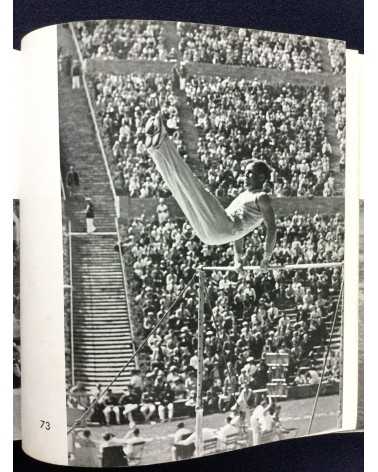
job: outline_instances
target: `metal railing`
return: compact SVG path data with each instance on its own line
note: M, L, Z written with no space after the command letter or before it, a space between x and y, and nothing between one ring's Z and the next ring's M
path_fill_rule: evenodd
M116 194L106 154L97 122L96 114L93 106L87 82L85 75L85 63L81 52L79 43L75 32L73 27L70 22L69 25L80 63L82 72L82 81L86 96L90 112L101 153L105 167L109 182L110 187L113 195L114 200L114 204L116 215L117 213L117 207L116 202L118 198Z
M61 192L63 201L66 201L66 196L63 180L61 175L60 183L61 181Z
M135 329L131 313L132 313L131 302L130 298L127 278L126 274L125 265L121 244L121 239L119 229L118 220L119 219L115 218L115 223L117 235L117 241L118 249L120 260L123 279L124 288L126 297L126 307L130 326L131 330L132 340L132 346L134 357L135 355L135 361L136 367L139 367L138 357L135 354L136 350L135 348L135 344L133 339L135 335Z

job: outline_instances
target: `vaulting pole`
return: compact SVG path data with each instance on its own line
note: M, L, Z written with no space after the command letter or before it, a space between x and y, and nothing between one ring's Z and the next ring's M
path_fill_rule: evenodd
M204 339L204 305L205 299L204 272L201 268L197 270L199 283L198 294L199 294L198 317L198 334L197 355L198 359L197 376L197 385L196 408L196 420L195 433L196 439L196 454L199 458L203 453L203 436L202 432L203 426L203 401L202 396L203 374Z

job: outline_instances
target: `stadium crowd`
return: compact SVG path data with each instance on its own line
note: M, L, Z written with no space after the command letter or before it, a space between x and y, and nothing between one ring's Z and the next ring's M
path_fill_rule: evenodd
M99 74L92 79L96 107L104 138L112 155L113 166L115 175L115 187L133 197L145 198L155 196L166 197L170 195L169 191L165 185L147 153L144 143L145 138L144 127L148 118L160 110L168 132L178 148L182 157L187 160L187 154L180 129L180 120L176 96L173 90L173 80L169 75L149 74L145 75L131 74L123 76Z
M99 58L108 60L115 59L140 60L158 60L165 61L169 59L170 55L166 49L162 33L163 31L162 27L157 21L119 20L102 20L98 21L75 22L74 26L79 42L82 53L84 58Z
M269 371L266 359L268 353L287 354L289 361L285 374L286 382L291 385L315 384L319 382L315 346L324 345L328 335L327 325L334 313L341 280L340 270L336 268L314 271L270 271L265 274L243 274L214 272L206 281L204 377L203 381L205 413L228 411L237 404L240 410L247 391L252 406L256 401L253 391L265 388L269 379ZM189 414L194 414L196 387L197 351L197 284L192 283L161 326L149 338L141 364L142 372L134 370L130 382L119 399L110 390L97 406L94 415L101 418L104 423L128 421L132 425L137 417L146 422L157 417L162 422L173 418L174 402L183 401ZM203 246L193 234L189 225L181 220L173 220L167 212L163 220L145 221L143 216L135 220L127 228L123 227L123 249L126 257L132 296L134 321L140 340L149 335L155 325L193 276L195 269L200 263L226 265L232 264L232 247ZM330 217L323 215L308 216L295 213L292 217L279 218L278 223L278 242L272 258L272 263L342 261L344 224L340 213ZM247 238L245 246L245 262L258 265L262 256L264 228L260 227ZM327 365L326 379L333 382L339 380L339 363L337 354L333 353Z
M346 140L346 90L342 88L336 87L333 91L331 95L331 101L333 108L335 119L336 133L339 143L339 149L341 154L340 161L340 169L343 170L345 169L345 162Z
M335 74L346 74L346 60L345 51L346 49L345 42L337 40L329 39L328 42L328 50L332 73Z
M335 192L335 179L330 167L332 148L328 140L326 130L327 100L328 88L319 86L305 87L288 83L277 85L271 85L256 79L250 80L215 77L193 77L186 83L186 93L194 115L195 123L200 133L198 144L198 154L207 172L207 179L210 190L218 196L235 197L243 187L243 173L244 161L252 158L262 159L274 168L273 180L275 196L332 196Z
M321 50L319 41L309 37L239 28L240 29L210 25L202 25L177 22L177 29L179 37L179 50L184 61L246 66L274 68L285 71L290 70L300 72L322 72Z
M193 108L194 121L200 133L197 147L198 155L204 167L204 180L210 191L221 197L234 198L243 187L243 169L246 161L254 158L263 159L273 167L273 190L276 196L332 196L336 193L334 172L329 168L333 150L327 136L326 125L328 88L319 86L305 87L291 84L269 85L256 79L252 81L216 77L212 78L192 77L186 81L185 89L189 105ZM170 194L146 151L144 143L144 125L150 116L160 110L167 129L183 158L188 159L187 149L182 136L178 102L173 77L169 75L153 74L142 75L134 74L123 76L100 74L92 77L91 83L100 126L111 157L114 178L116 189L133 197L166 197ZM345 124L345 107L341 99L341 92L337 95L333 91L332 98L341 150L346 145L343 136Z

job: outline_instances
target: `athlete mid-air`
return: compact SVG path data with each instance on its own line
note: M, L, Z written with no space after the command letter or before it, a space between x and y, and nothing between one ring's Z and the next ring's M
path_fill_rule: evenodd
M234 248L234 263L236 269L240 269L243 250L243 238L264 221L266 228L266 235L263 260L260 267L266 271L276 242L276 227L274 213L269 195L262 190L265 182L270 180L271 169L264 161L258 160L250 163L246 166L245 173L246 189L225 209L216 197L210 193L194 174L179 154L173 142L169 139L160 114L147 120L146 129L146 147L158 170L192 227L194 232L207 245L220 245L233 242Z

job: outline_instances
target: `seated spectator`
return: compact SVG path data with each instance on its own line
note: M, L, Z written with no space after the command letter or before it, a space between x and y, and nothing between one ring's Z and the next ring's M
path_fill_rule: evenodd
M156 404L157 400L154 396L154 392L153 388L151 384L145 384L143 392L141 396L141 400L140 411L142 413L145 423L149 422L153 416L156 410ZM151 424L154 424L154 421L151 421Z
M233 425L232 424L232 420L233 418L231 416L227 416L225 420L225 425L220 428L218 432L218 438L220 442L220 446L222 450L226 448L226 441L228 436L231 436L239 433L239 429Z
M101 403L104 407L103 412L105 419L106 425L110 426L111 420L111 413L114 412L115 414L116 420L119 425L120 423L120 414L118 406L117 408L118 401L116 397L113 393L111 389L108 389L107 391L100 401Z
M315 371L314 367L311 367L308 371L306 376L308 380L308 383L312 385L316 385L320 383L320 377L316 370Z
M131 377L129 383L129 387L137 393L141 392L143 388L143 380L142 378L140 369L135 368L131 370Z
M76 408L82 410L86 410L89 405L89 393L85 385L81 382L77 382L74 386L70 388L69 393L69 403L72 408Z
M149 440L141 436L139 428L134 427L124 436L123 441L125 445L125 450L128 460L131 461L135 459L139 459L140 450L140 446L145 444Z
M91 437L91 431L87 429L82 430L84 431L79 431L77 436L75 438L75 452L74 463L75 467L100 467L98 456L98 452L97 448L98 444Z
M121 413L128 422L131 428L136 424L133 418L133 411L137 410L139 405L140 399L140 390L134 388L130 385L129 387L125 387L123 393L117 402L116 406L113 405L109 407L115 412L117 424L121 424ZM104 413L106 419L106 407Z
M123 446L125 442L123 438L117 438L113 433L107 432L102 435L103 441L99 447L100 455L102 459L101 467L118 467L123 466L123 467L128 465L127 457L123 450Z
M185 425L182 421L177 424L177 429L174 435L173 440L172 451L171 449L172 455L172 460L174 461L179 460L185 458L189 458L187 457L182 457L182 447L180 450L181 441L185 440L186 439L192 434L192 430L185 427ZM194 451L187 455L191 456Z

